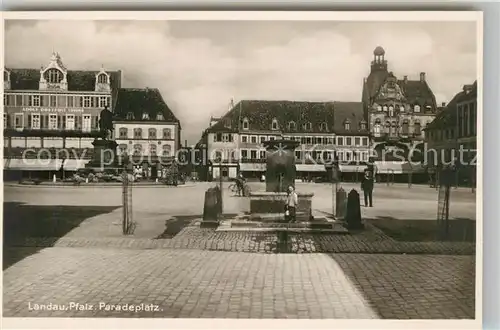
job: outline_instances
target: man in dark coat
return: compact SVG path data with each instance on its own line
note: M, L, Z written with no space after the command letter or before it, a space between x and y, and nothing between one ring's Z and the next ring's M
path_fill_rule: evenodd
M372 164L368 164L364 171L364 175L363 175L361 187L363 191L364 195L365 207L373 207L373 199L372 195L374 186L374 177L375 173L374 165Z

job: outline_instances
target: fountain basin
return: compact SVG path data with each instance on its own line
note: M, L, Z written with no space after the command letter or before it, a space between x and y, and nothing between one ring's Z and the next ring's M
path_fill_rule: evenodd
M256 219L259 218L266 219L270 213L271 214L279 215L280 218L284 218L285 204L287 197L287 193L283 192L251 192L249 197L250 199L250 213L251 217ZM297 192L298 198L298 204L296 214L297 221L309 221L312 217L312 201L313 193L303 193Z

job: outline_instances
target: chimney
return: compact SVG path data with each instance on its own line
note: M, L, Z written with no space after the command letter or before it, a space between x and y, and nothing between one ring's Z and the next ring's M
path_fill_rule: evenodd
M446 102L442 102L441 106L444 107L446 106Z
M404 83L407 83L408 81L408 77L409 76L405 75L403 81L404 79Z
M187 138L185 141L185 147L187 148L188 147Z
M421 72L420 75L420 80L421 82L425 82L426 78L425 80L425 72Z
M463 91L467 94L471 92L473 86L471 85L464 85L463 87Z

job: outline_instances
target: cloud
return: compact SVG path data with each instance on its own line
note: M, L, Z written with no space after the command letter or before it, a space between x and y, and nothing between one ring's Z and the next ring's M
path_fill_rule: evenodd
M438 25L419 23L327 23L305 22L295 25L288 22L204 22L127 21L43 21L24 23L7 21L5 36L6 66L37 68L47 63L53 49L58 51L68 69L81 69L96 70L103 64L105 68L123 70L123 87L158 87L167 102L181 121L183 128L183 139L195 142L206 125L211 115L220 115L227 111L230 98L237 100L244 99L334 100L357 101L361 98L362 79L369 74L369 66L375 46L383 45L390 68L398 76L406 75L415 78L424 70L439 102L450 100L463 84L472 82L476 77L475 30L465 23L442 23Z

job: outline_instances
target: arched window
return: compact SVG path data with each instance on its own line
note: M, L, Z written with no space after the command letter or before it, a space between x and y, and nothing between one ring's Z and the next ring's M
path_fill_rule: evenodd
M320 124L320 131L326 131L328 130L327 123L324 122Z
M128 129L123 127L119 129L119 137L122 139L126 139L128 136Z
M408 135L409 133L409 124L408 120L404 119L406 120L403 120L402 127L402 132L401 130L402 135Z
M388 107L387 106L383 106L383 111L386 112L388 111Z
M383 109L381 105L378 105L377 107L377 111L381 112Z
M59 83L62 81L63 77L63 73L57 69L53 68L46 71L45 72L45 79L50 83Z
M273 119L272 122L272 130L278 130L279 128L278 121L275 119Z
M421 125L419 121L415 121L414 126L414 135L416 136L420 136L421 134Z
M390 117L394 116L394 108L395 107L391 106L389 108L389 115Z
M106 74L102 73L98 75L98 83L107 84L108 82L108 78Z
M420 111L420 106L419 105L415 105L414 108L414 112L419 113Z
M140 144L135 144L134 147L134 155L139 156L137 155L141 155L142 151L142 145Z
M248 130L249 128L249 122L247 118L244 118L243 121L243 128L244 130Z
M149 128L148 131L148 135L149 139L156 139L157 137L157 130L154 128Z
M378 117L375 121L374 125L373 130L375 136L380 136L381 132L381 121Z
M304 131L305 130L307 131L311 130L312 126L313 125L309 122L304 123L302 126Z
M288 129L291 130L296 130L296 123L294 121L290 121L288 124Z
M127 144L120 144L119 146L119 150L121 155L127 154L127 150L128 148Z
M152 156L156 156L157 154L157 145L155 144L150 144L149 149L150 155Z
M171 146L167 144L165 145L163 145L162 150L162 155L166 157L169 157L171 153Z
M403 106L402 104L399 108L400 113L401 112L404 112L405 110L404 104Z
M171 129L168 128L164 128L163 131L163 139L171 139Z
M385 126L386 133L390 134L391 130L391 123L388 121L386 121Z
M142 129L140 128L135 128L134 131L134 139L141 139L142 137Z

